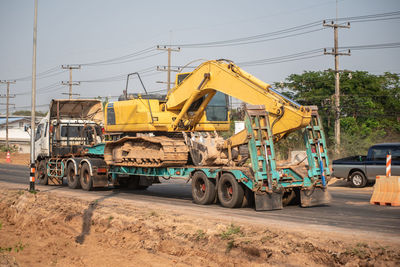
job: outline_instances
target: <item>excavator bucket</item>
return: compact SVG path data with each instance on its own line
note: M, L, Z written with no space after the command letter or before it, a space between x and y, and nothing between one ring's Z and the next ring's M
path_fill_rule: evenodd
M300 190L301 207L310 207L315 206L326 205L330 203L331 201L331 196L327 189L325 188L314 188L310 190Z

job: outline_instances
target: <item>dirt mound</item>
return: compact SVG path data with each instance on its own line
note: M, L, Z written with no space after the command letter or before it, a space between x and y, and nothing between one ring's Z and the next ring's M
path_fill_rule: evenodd
M17 262L23 266L43 265L76 266L205 266L256 266L260 265L287 266L337 266L341 265L356 266L400 266L400 248L380 245L376 242L348 241L338 238L334 239L318 235L309 235L277 229L217 220L203 219L201 214L191 216L183 215L176 211L146 208L116 201L103 197L91 203L70 197L60 197L53 193L40 192L36 194L21 191L1 189L0 194L0 242L1 252L0 263L7 262L6 266L16 266Z

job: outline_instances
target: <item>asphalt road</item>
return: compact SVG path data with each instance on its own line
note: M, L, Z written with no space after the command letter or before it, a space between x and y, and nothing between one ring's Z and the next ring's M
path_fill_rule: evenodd
M208 206L200 206L193 203L191 195L191 185L182 180L170 180L166 181L161 179L162 184L156 184L143 191L130 191L115 189L99 190L84 193L96 196L107 196L113 193L113 197L120 198L144 201L149 203L160 202L175 206L179 209L181 207L189 207L201 213L211 209L222 214L228 215L234 218L235 216L243 218L256 218L259 220L275 220L283 223L288 222L318 225L322 226L333 226L349 230L358 230L369 232L384 233L400 237L400 207L381 206L371 205L368 203L372 193L372 188L355 189L344 186L331 186L329 190L332 196L332 203L325 206L306 208L301 208L297 206L288 206L281 210L257 212L250 208L232 209L224 208L217 204ZM20 184L25 184L28 189L29 171L27 167L15 165L0 164L0 181L9 183ZM64 182L64 186L53 186L55 193L56 190L69 191L77 191L69 188ZM48 186L49 190L52 186Z

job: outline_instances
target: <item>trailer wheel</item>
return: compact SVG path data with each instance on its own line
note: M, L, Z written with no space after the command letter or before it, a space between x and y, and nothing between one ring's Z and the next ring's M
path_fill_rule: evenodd
M48 180L47 169L46 162L45 160L41 160L38 164L35 174L35 179L38 183L42 185L46 185L48 184Z
M93 183L92 178L90 174L90 168L88 164L86 163L84 163L81 168L80 175L80 183L83 189L87 191L89 191L93 189Z
M192 177L192 194L193 200L196 204L207 205L208 205L214 202L216 194L216 188L214 183L201 171L196 171Z
M236 208L241 206L243 201L244 196L244 192L243 188L237 181L233 175L229 173L224 173L220 178L218 186L218 198L221 204L225 207L232 208Z
M77 175L75 175L75 169L74 164L70 163L69 163L67 167L67 178L68 186L73 189L76 189L81 188L80 179L81 178Z
M350 181L353 187L360 188L365 187L367 183L367 180L364 174L360 171L356 171L352 173L350 177Z

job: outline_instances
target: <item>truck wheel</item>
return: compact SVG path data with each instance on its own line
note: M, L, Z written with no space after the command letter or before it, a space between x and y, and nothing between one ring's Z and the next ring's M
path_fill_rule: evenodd
M69 163L67 167L67 178L68 186L73 189L77 189L81 187L79 175L75 175L75 171L74 164L70 163Z
M193 200L196 204L207 205L208 205L214 202L216 194L216 188L214 183L201 171L196 171L192 177L192 194Z
M366 183L367 185L367 180L364 174L360 171L356 171L352 173L350 177L350 181L353 187L360 188L365 187Z
M90 169L88 164L86 163L84 163L81 168L80 175L80 183L83 189L87 191L89 191L93 189L93 185L92 178L90 174Z
M47 169L46 162L45 160L41 160L38 164L35 174L35 179L38 183L42 185L46 185L48 184L48 180Z
M221 204L225 207L232 208L236 208L241 206L243 201L244 195L244 191L242 187L237 181L233 175L229 173L224 173L221 177L219 181L218 188L218 198Z

